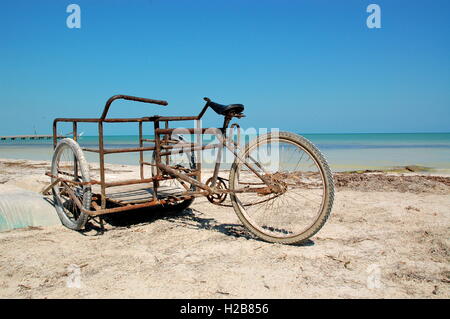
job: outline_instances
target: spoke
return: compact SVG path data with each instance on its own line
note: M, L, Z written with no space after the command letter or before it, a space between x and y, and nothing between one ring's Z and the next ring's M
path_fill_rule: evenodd
M307 150L295 143L283 140L273 141L267 143L278 143L267 146L259 144L249 151L253 158L263 159L257 153L263 150L272 152L279 151L278 163L260 163L263 169L270 173L271 180L287 188L283 193L263 201L254 193L240 193L235 195L245 210L244 214L248 217L251 224L263 232L275 237L290 236L301 233L315 221L320 212L323 199L325 195L323 177L320 172L320 168L314 158ZM241 164L237 168L238 179L236 180L237 184L251 187L258 187L255 181L256 175Z

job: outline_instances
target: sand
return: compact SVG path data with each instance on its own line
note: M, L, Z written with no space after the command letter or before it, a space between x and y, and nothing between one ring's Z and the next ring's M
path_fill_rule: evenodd
M336 188L335 204L330 218L320 232L304 245L290 246L266 243L255 238L241 225L232 208L214 206L205 199L197 199L191 207L181 212L149 211L124 214L110 219L103 234L94 225L84 232L71 231L60 225L26 228L0 232L0 298L309 298L450 298L450 177L416 173L365 172L335 174ZM0 184L38 192L49 180L43 174L50 164L44 161L0 160ZM115 178L137 175L137 167L121 165L110 165L108 173Z

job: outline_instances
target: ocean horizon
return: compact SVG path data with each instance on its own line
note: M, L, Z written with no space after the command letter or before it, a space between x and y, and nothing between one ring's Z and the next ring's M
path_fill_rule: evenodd
M298 133L311 141L320 149L327 159L333 171L341 171L387 169L414 165L423 167L432 170L450 172L450 133L322 133L306 134ZM14 141L0 141L0 158L36 160L52 160L52 140L16 140ZM104 140L106 148L138 147L138 135L105 135ZM138 165L139 153L120 153L106 155L106 163ZM98 136L83 136L79 136L79 144L84 147L95 147L98 142ZM94 153L84 152L89 162L98 162L98 155ZM204 136L204 143L212 142L212 138ZM256 136L245 136L246 142ZM154 137L146 134L146 138ZM146 154L146 158L152 156Z

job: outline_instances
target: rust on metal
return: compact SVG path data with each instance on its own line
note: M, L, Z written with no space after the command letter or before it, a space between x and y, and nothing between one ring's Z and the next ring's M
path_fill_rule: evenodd
M60 137L57 135L58 123L72 123L73 130L72 135L74 140L78 141L78 131L79 123L96 123L98 127L98 148L82 148L83 151L97 153L99 157L99 171L100 179L87 182L80 181L77 166L73 174L58 171L58 177L50 173L45 174L55 180L46 188L47 192L59 183L81 212L94 216L165 204L202 196L217 196L222 199L229 193L256 193L262 195L275 194L280 192L280 188L272 187L256 170L237 154L238 143L226 137L226 131L232 117L241 118L243 114L230 112L224 115L224 122L222 128L201 128L199 122L212 102L207 98L203 99L207 102L197 116L149 116L138 118L107 118L110 107L113 102L119 99L161 105L169 105L166 101L123 95L115 95L108 99L99 118L56 118L53 123L53 143L55 148ZM247 185L241 188L230 190L218 176L222 151L225 146L229 149L262 180L259 187L251 187ZM139 152L139 178L116 181L107 181L105 171L105 156L109 154L125 153ZM138 147L118 148L106 148L104 137L104 123L138 123ZM125 186L136 184L150 184L153 191L153 199L145 202L124 203L107 197L106 188ZM201 151L214 148L219 149L214 170L213 177L206 183L201 183ZM193 169L169 165L169 155L197 151L197 166ZM100 185L100 193L94 195L89 209L84 208L75 191L71 188L89 186L92 185ZM168 196L165 198L159 198L159 181L177 179L186 190L178 194ZM195 120L195 128L178 129L170 127L170 122ZM171 138L174 132L181 134L196 134L196 141L192 143ZM219 143L204 145L201 138L205 134L218 135ZM154 138L144 138L144 128L143 124L148 122L153 123ZM151 177L145 177L145 166L154 167L155 174ZM150 151L154 153L152 162L145 161L144 157L145 153ZM235 128L239 132L239 127L236 123L230 126L232 134ZM108 203L117 207L107 207ZM193 185L193 190L187 184ZM220 182L216 187L216 181ZM160 123L164 125L162 129Z

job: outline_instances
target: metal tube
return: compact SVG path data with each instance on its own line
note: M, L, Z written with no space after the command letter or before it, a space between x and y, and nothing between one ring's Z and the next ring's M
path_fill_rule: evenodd
M100 122L101 120L97 118L57 118L53 121L56 122L91 122Z
M81 210L92 216L95 216L107 214L132 210L143 208L150 207L158 205L163 205L167 203L167 201L165 200L154 200L156 201L146 202L148 203L129 205L112 208L99 210L100 211L88 211L84 209Z
M92 152L99 153L99 149L84 148L82 148L82 150L88 152Z
M50 172L46 172L45 175L55 179L58 181L59 181L75 185L79 185L80 186L86 185L101 184L99 181L93 180L92 180L88 182L83 182L71 180L59 177L49 173Z
M155 147L151 146L152 147L146 147L130 148L126 148L108 149L104 149L104 154L122 153L129 152L138 152L155 150Z
M144 177L144 169L143 160L144 162L143 156L143 152L144 151L140 150L140 163L139 161L140 169L140 178L143 179ZM143 148L143 123L141 122L139 122L139 144L140 148Z
M160 145L160 136L157 132L159 128L159 120L154 120L154 125L155 145L154 155L156 167L156 177L160 177L161 176L161 172L159 166L161 159L160 150L161 152ZM159 183L158 181L154 181L153 184L153 189L155 198L157 198Z
M181 173L176 169L174 169L161 163L157 163L158 167L162 170L165 171L170 174L191 184L207 191L210 193L214 193L212 189L206 185L188 176L187 174Z
M104 149L104 154L109 154L120 153L131 152L150 151L155 150L155 147L153 146L151 147L126 148L108 149ZM98 149L86 148L82 148L82 150L88 152L93 152L98 153L101 151Z
M73 159L74 161L74 172L75 178L78 182L78 162L76 157L74 153ZM73 122L73 138L76 143L77 141L77 122Z
M198 116L166 116L158 118L160 119L158 120L162 121L186 121L197 120L198 118Z
M221 130L220 129L211 127L212 128L186 128L180 129L176 128L164 129L158 129L157 132L159 134L170 134L177 130L185 134L189 133L190 134L221 134Z
M133 96L123 95L114 95L108 99L105 105L101 118L103 121L106 117L110 107L113 101L120 99L130 100L140 102L156 104L165 106L168 105L168 101L150 99L146 98L142 98Z
M101 193L101 205L102 209L106 209L106 195L105 178L104 155L104 150L103 129L103 122L99 122L98 124L99 140L99 151L100 171Z
M164 144L168 145L169 135L167 134L165 134L164 139ZM169 127L169 121L165 121L165 129L168 129ZM169 160L170 160L169 156L166 156L166 165L169 165Z
M55 119L55 121L60 122L71 122L75 121L78 122L93 123L104 122L113 123L134 122L150 122L156 120L154 119L159 117L158 116L154 116L152 117L130 118L111 118L102 120L97 118L59 118Z
M198 151L215 148L220 147L220 144L210 144L212 145L198 146L192 148L192 151ZM185 149L179 148L181 149L176 149L171 151L161 152L160 155L163 156L167 156L177 154L182 154ZM196 161L201 164L201 154L203 153L199 152L200 155L197 155L198 160Z
M55 150L57 143L57 120L54 120L53 125L53 147Z
M113 187L138 184L150 183L159 181L164 180L170 180L175 178L173 177L169 177L161 176L160 178L156 177L141 179L126 180L114 182L111 182L105 183L105 187L110 188L108 187ZM190 176L194 176L197 174L195 173L187 173L185 175Z
M215 187L221 163L222 151L224 147L223 143L220 148L219 147L215 165L215 166L212 178L211 187Z
M202 134L197 134L197 143L198 145L202 145L202 148L196 150L196 158L195 156L196 162L196 166L198 177L197 175L197 179L200 183L202 180L202 153L203 155L202 150L207 148L207 146L206 145L203 149ZM195 127L196 125L197 130L201 129L201 121L200 119L203 114L201 114L196 122ZM208 104L206 104L204 108L206 110ZM194 189L197 190L197 187ZM211 148L213 147L208 147Z

